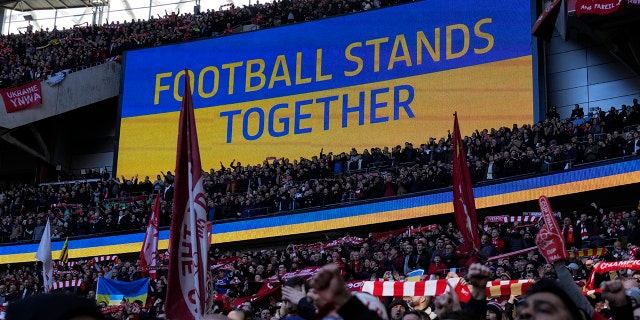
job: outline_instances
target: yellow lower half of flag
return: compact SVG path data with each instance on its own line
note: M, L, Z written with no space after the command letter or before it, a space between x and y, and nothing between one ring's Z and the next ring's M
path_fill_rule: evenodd
M532 123L533 117L531 68L532 56L510 59L416 76L267 99L224 105L199 106L195 113L203 169L217 168L220 161L226 164L242 155L242 164L260 164L268 157L295 159L317 155L320 150L337 153L354 147L360 150L374 146L394 146L407 140L417 145L431 137L440 138L451 128L453 111L459 114L461 132L469 134L476 129L498 128L506 124ZM123 118L120 129L117 176L150 175L175 166L179 111ZM337 97L327 106L323 101L329 97ZM235 117L223 116L236 113Z
M97 294L96 299L98 304L104 302L108 306L114 306L119 305L125 300L130 303L132 303L137 300L142 301L142 305L146 304L148 294L144 294L136 296L127 296L120 294Z

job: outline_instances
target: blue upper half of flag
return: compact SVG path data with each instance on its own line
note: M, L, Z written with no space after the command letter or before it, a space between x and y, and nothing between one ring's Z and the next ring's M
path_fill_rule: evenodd
M179 75L185 67L193 72L194 105L203 108L307 93L404 78L532 55L530 0L499 1L479 0L462 0L454 2L418 1L399 6L319 20L230 36L145 49L128 51L125 57L122 108L122 118L179 111L179 92L184 92Z
M421 276L424 274L424 270L422 269L419 269L412 271L406 275L406 277Z

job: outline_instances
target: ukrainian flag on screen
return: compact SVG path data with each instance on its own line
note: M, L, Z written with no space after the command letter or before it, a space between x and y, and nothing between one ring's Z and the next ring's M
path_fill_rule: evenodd
M127 300L129 302L133 302L139 300L146 304L146 301L148 292L149 278L140 279L135 281L127 282L109 279L100 277L98 280L96 293L97 303L104 302L109 306L120 305L123 300Z

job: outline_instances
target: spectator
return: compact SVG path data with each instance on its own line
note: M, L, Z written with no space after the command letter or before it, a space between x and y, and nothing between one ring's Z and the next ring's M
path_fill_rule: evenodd
M442 262L440 257L441 256L437 255L433 258L433 260L428 270L428 274L433 275L444 274L448 271L447 269L447 265Z
M498 229L495 229L491 230L491 242L496 249L497 253L503 253L505 248L505 241L500 237Z
M550 110L547 112L546 117L548 119L560 119L560 116L556 109L556 106L552 106Z
M491 242L489 236L485 234L481 236L481 247L479 251L478 250L478 255L481 263L482 263L486 262L489 257L496 255L497 251L495 247Z
M315 276L311 283L312 287L311 295L315 303L322 312L317 315L320 317L334 313L345 319L377 320L388 319L387 313L385 309L378 306L379 302L375 303L375 299L369 299L360 295L351 295L347 289L337 266L333 265L327 265ZM367 299L366 306L360 299Z
M410 310L410 309L407 303L403 300L395 300L390 303L390 304L388 308L388 312L390 320L402 320L406 312Z
M315 317L316 309L311 302L307 298L307 292L310 287L307 281L299 277L293 277L285 282L282 288L283 308L286 312L285 320L293 320L300 319L313 320Z
M579 104L575 104L570 117L573 119L582 119L584 116L584 110L585 109L581 108Z
M253 315L249 312L245 310L240 309L238 310L233 310L229 312L228 317L229 319L234 320L249 320L253 319Z
M564 236L565 242L568 249L576 247L580 247L580 235L573 225L570 217L565 217L563 221L562 232Z
M161 191L164 185L164 184L163 180L162 180L160 175L157 175L156 179L153 183L153 188L154 192L158 192Z

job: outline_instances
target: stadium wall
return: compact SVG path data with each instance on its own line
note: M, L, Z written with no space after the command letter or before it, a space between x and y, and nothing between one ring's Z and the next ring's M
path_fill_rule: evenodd
M49 85L45 81L41 82L42 98L42 104L17 112L7 113L4 101L0 100L0 127L11 129L65 113L80 108L117 96L120 89L121 65L115 61L102 64L70 73L59 83L55 85Z
M593 108L599 107L606 112L613 106L620 110L622 104L631 105L634 98L640 98L640 78L613 56L606 47L600 44L596 44L586 37L571 37L566 42L557 32L547 48L546 58L548 62L546 66L548 82L548 107L555 106L562 117L569 117L574 104L580 104L586 114Z

